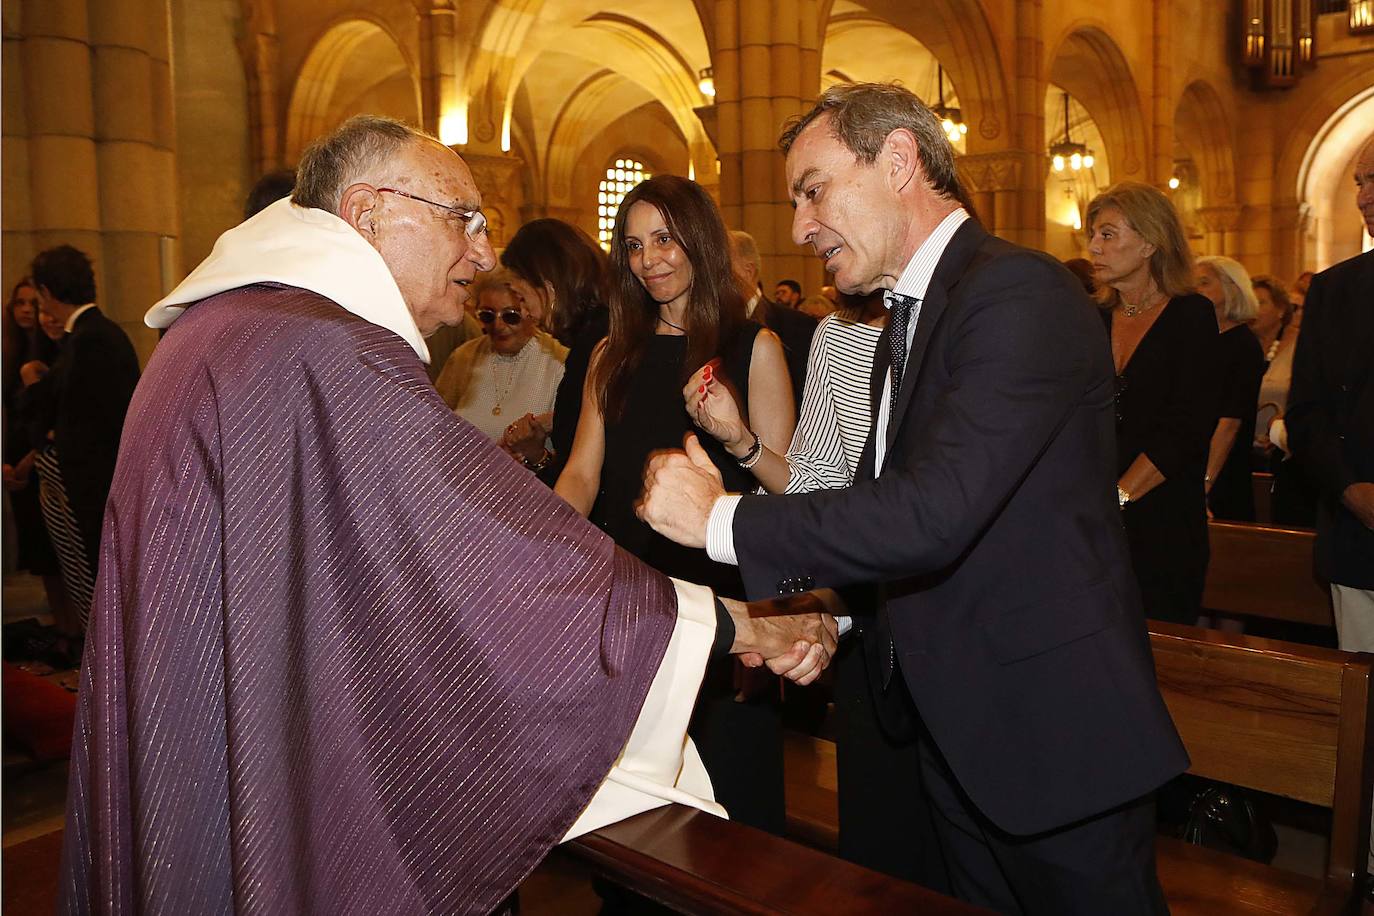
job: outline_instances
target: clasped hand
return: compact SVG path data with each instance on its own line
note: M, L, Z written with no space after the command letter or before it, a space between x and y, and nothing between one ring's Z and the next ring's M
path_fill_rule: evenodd
M838 643L838 627L832 614L823 609L824 603L814 594L784 598L791 605L781 609L794 612L780 615L766 602L745 603L722 598L736 629L736 637L731 649L747 667L767 666L769 670L802 685L811 684L831 662Z

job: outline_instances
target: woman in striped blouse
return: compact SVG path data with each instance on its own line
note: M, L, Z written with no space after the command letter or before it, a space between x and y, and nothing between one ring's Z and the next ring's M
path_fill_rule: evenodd
M785 457L763 446L750 470L768 493L796 493L847 487L853 482L860 454L871 426L870 377L876 345L887 316L879 294L858 301L853 307L827 315L818 326L810 352L800 417ZM741 417L735 401L728 388L704 369L691 378L684 390L688 412L702 429L714 436L735 457L747 456L754 446L754 434Z

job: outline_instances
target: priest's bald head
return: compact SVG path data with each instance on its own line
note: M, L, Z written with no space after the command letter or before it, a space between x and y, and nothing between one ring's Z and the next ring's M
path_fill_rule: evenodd
M333 212L357 231L383 257L421 333L427 336L442 326L460 323L469 287L478 272L490 270L496 264L481 208L481 195L465 162L437 139L393 119L357 115L307 148L299 163L292 203Z

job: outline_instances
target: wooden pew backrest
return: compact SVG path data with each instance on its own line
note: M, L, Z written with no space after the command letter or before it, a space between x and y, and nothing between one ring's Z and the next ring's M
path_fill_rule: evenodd
M1159 686L1191 757L1194 774L1331 808L1333 819L1327 882L1349 887L1364 872L1369 845L1369 816L1374 764L1370 722L1372 656L1149 621Z
M1202 605L1209 610L1326 627L1333 626L1329 589L1315 579L1313 568L1314 531L1249 524L1212 521L1209 525L1210 557Z
M857 916L885 916L896 913L920 913L932 916L962 916L985 912L906 881L896 879L750 827L683 806L672 805L635 816L573 840L560 847L617 884L683 913L825 916L840 912Z

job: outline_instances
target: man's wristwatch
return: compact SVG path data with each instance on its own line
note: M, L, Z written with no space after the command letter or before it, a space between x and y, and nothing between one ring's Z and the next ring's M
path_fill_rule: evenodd
M1124 509L1131 499L1131 494L1118 484L1117 487L1117 492L1120 509Z

